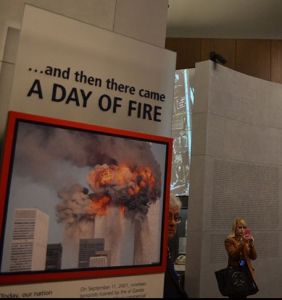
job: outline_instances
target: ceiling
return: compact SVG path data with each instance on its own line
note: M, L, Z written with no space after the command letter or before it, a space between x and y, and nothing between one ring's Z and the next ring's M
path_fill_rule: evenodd
M252 39L282 39L282 0L169 0L167 31L167 37L207 38L235 38L239 39L243 38Z

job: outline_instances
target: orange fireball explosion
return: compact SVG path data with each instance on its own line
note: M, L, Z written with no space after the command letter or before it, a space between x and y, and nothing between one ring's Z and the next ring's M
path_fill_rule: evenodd
M92 198L93 202L91 204L89 209L91 214L95 214L101 216L106 214L107 212L107 208L110 201L111 200L109 196L105 195L101 197L97 199L98 198Z
M133 174L128 167L124 165L120 166L113 165L109 166L105 164L101 165L97 165L92 171L91 170L87 177L87 181L89 185L92 189L94 191L100 188L103 188L109 186L121 186L121 187L127 184L132 181L133 175Z
M102 190L113 186L116 191L122 190L126 190L129 197L138 195L141 191L146 189L150 191L154 188L155 182L155 178L152 171L150 167L140 167L132 172L129 167L125 165L108 165L104 164L102 165L97 165L94 169L90 171L87 177L87 181L89 185L93 191L101 193ZM95 213L99 215L106 214L107 207L110 203L110 197L108 194L98 199L93 199L93 205L91 205L91 210ZM120 210L121 214L124 214L125 208L121 202L120 204Z

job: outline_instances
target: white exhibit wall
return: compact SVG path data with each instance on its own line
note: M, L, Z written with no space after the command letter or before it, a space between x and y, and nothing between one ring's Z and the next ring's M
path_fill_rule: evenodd
M224 239L231 232L232 222L237 217L245 218L254 235L258 257L254 264L259 291L254 297L281 297L280 287L282 274L282 254L281 250L282 234L282 225L281 221L282 211L282 102L282 85L248 76L219 65L215 65L209 61L196 64L195 92L196 96L192 119L191 196L189 200L188 237L187 246L186 287L191 297L220 297L214 273L218 269L224 268L227 264L227 256L224 246Z
M9 27L20 29L22 22L24 9L24 5L27 4L33 5L43 9L69 17L105 29L112 31L113 29L114 20L116 5L116 0L83 0L79 1L73 0L62 0L58 1L54 0L1 0L0 5L0 57L2 60L4 48L6 40L7 31Z
M0 147L7 118L7 114L13 77L17 49L25 4L29 4L65 16L123 35L133 38L158 47L164 48L165 43L168 0L100 0L59 0L0 0L0 64L1 62L0 74Z
M23 17L24 5L29 4L65 16L111 31L125 35L163 48L165 44L168 0L112 0L59 0L1 0L0 5L0 58L2 59L8 26L20 29Z

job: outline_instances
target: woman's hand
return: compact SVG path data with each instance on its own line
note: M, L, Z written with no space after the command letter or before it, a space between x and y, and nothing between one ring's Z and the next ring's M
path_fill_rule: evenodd
M244 233L244 239L248 242L251 247L253 247L254 243L254 239L251 233L250 229L246 229Z

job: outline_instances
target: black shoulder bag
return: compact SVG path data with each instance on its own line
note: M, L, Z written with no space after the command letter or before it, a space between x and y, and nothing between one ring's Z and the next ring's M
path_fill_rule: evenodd
M215 274L219 290L222 295L231 297L233 296L240 297L244 297L258 293L258 288L247 265L242 267L240 266L236 267L234 266L228 266L227 268L216 271Z

